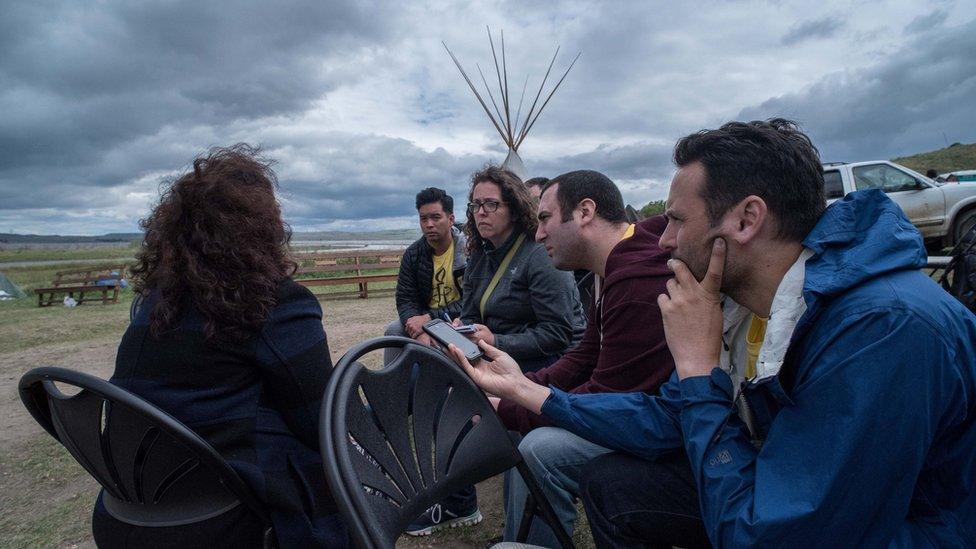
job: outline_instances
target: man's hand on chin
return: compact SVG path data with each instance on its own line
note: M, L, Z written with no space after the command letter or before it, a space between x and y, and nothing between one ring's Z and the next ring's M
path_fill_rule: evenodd
M695 278L691 271L680 259L670 259L668 264L676 277L667 281L667 294L658 295L658 304L661 309L667 343L674 359L679 380L689 377L710 375L712 369L719 365L722 340L723 322L720 291L726 256L726 242L719 237L714 241L707 272L700 284Z

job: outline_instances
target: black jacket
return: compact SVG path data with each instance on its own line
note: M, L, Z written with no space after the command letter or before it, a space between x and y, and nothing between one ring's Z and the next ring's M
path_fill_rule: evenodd
M485 243L486 250L472 252L464 281L465 290L461 319L466 323L476 322L486 325L495 335L495 346L509 354L521 363L531 359L561 355L577 343L583 335L584 327L578 293L571 273L557 270L542 245L527 236L487 301L485 317L481 315L480 302L497 268L518 237L514 230L506 243L498 249L493 249L490 242Z
M427 242L425 238L421 237L407 248L402 257L396 289L396 304L401 324L405 324L411 317L430 313L429 303L432 295L433 259L433 249ZM453 225L451 229L454 242L453 277L458 293L462 296L462 281L466 266L466 236ZM461 300L459 299L441 310L446 312L453 318L459 316L461 309Z
M289 279L282 282L277 292L277 303L262 327L244 342L210 343L204 339L202 315L194 308L187 309L176 328L158 339L148 334L150 314L157 300L153 294L134 310L132 321L122 338L111 382L148 400L180 420L213 445L268 507L280 547L339 547L347 545L346 531L326 483L318 443L320 402L333 370L319 302L306 288ZM199 540L220 534L191 525ZM106 512L99 505L95 514Z

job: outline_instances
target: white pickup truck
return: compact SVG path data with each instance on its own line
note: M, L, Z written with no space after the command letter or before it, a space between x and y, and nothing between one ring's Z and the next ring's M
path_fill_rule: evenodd
M955 245L976 223L976 182L950 183L939 183L905 167L888 161L870 161L850 163L824 163L824 174L826 197L830 203L852 191L877 188L886 192L891 199L900 205L907 216L918 229L929 246L934 249Z

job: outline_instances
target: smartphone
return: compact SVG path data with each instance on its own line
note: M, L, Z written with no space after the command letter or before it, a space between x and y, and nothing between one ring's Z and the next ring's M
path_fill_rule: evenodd
M454 327L455 331L461 334L466 334L475 333L477 330L476 326L472 324L467 325L463 325Z
M440 319L433 319L423 325L423 330L446 350L449 344L453 344L460 349L469 362L474 362L482 357L482 353L480 348L460 333L450 324Z

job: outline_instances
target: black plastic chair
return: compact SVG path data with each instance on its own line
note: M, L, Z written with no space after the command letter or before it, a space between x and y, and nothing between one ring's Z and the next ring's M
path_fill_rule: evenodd
M407 338L386 336L367 341L353 348L337 363L323 400L320 427L320 445L326 476L355 544L366 549L391 547L413 519L452 493L515 467L532 493L519 529L518 540L526 539L531 517L538 512L553 529L564 548L573 546L518 450L484 394L457 365L443 353ZM403 347L399 356L381 370L369 370L357 360L367 353L387 347Z
M20 379L19 388L21 399L30 413L46 431L59 441L102 487L102 498L105 509L113 518L130 525L145 527L186 526L215 517L243 504L265 524L263 547L273 547L277 545L268 513L239 476L211 445L175 418L143 399L100 378L63 368L45 367L31 370ZM76 395L66 395L56 386L56 382L82 389Z

